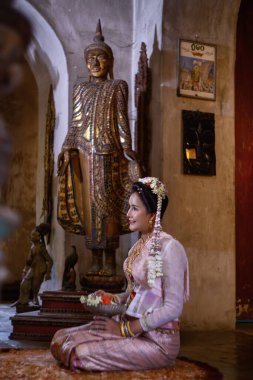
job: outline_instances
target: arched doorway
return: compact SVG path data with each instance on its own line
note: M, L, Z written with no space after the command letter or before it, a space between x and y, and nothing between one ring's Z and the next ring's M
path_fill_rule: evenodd
M242 0L238 16L237 31L236 53L235 76L235 189L236 211L236 298L237 320L249 320L253 321L253 95L253 25L252 21L253 17L253 1Z
M60 41L53 29L40 13L26 0L20 0L15 3L15 7L28 18L33 28L33 38L26 57L27 63L27 70L32 81L34 90L33 99L36 103L36 107L33 107L29 99L26 103L27 107L25 117L29 117L34 110L34 131L35 139L32 148L34 152L33 167L31 178L34 184L33 189L32 207L33 213L30 219L30 224L25 231L19 230L18 232L22 233L23 239L27 241L26 248L12 254L14 261L19 263L16 266L15 275L11 280L13 282L21 272L21 268L25 265L26 250L30 248L29 236L31 229L34 225L44 221L42 214L44 191L44 167L45 139L46 119L50 86L53 86L54 99L56 114L54 151L56 158L59 153L63 138L66 133L68 125L68 95L69 91L68 84L68 73L66 56L64 50ZM64 233L56 221L56 167L54 170L53 189L54 211L52 225L51 241L48 250L53 258L55 263L53 277L51 281L46 284L52 289L58 288L60 281L60 277L59 273L63 272L64 260ZM15 127L14 122L12 134L14 140L18 132ZM8 249L6 255L10 256ZM18 189L22 192L22 188ZM15 209L15 201L13 205Z

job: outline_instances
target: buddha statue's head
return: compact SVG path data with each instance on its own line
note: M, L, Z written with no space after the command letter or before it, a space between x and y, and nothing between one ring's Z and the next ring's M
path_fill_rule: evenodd
M110 46L105 43L101 28L100 20L98 20L97 28L96 33L93 39L94 42L87 46L87 47L84 51L85 58L87 67L89 71L90 78L95 78L106 79L109 73L110 78L113 79L113 54Z

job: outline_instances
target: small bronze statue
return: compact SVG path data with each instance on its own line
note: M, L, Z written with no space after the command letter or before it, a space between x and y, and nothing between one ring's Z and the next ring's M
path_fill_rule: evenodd
M62 283L62 290L71 291L75 291L76 289L76 273L75 268L74 268L78 260L78 257L75 246L72 246L72 250L70 254L66 257L65 262L65 266Z
M20 286L20 295L18 300L11 306L17 306L17 310L25 306L29 307L29 302L30 295L31 291L33 300L31 306L39 306L39 302L38 295L41 285L44 280L46 281L51 279L51 270L53 263L53 261L46 249L44 237L49 231L49 224L42 223L34 229L31 234L31 241L32 243L30 251L27 257L26 264L23 270L22 276L22 280Z

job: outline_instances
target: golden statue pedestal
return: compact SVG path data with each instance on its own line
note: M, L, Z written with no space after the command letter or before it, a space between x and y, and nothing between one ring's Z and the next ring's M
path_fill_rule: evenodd
M126 282L126 280L124 276L116 275L111 276L101 275L94 275L84 274L86 275L81 275L79 279L81 285L84 290L87 290L93 292L96 290L100 289L104 290L108 292L117 293L123 292Z

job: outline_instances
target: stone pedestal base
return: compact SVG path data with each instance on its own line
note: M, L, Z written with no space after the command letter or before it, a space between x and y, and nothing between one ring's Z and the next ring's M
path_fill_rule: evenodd
M10 336L10 339L27 340L50 341L56 331L63 328L72 327L88 323L92 320L93 315L85 311L80 301L80 296L90 294L87 291L71 292L58 291L54 292L46 291L40 295L42 303L40 310L20 313L11 318L13 329L13 331Z
M118 276L118 283L116 280L116 285L111 284L111 279L117 277L98 277L95 279L88 276L87 280L87 289L92 284L88 280L98 281L96 288L91 288L87 290L70 292L62 291L46 291L39 295L43 303L39 310L28 312L20 312L11 318L13 329L13 331L10 336L10 339L27 340L50 341L57 330L64 328L77 326L88 323L93 320L93 314L86 311L80 301L81 296L86 296L97 289L104 289L110 292L122 292L123 290L122 277ZM101 287L102 283L105 287ZM119 286L118 290L115 286Z

